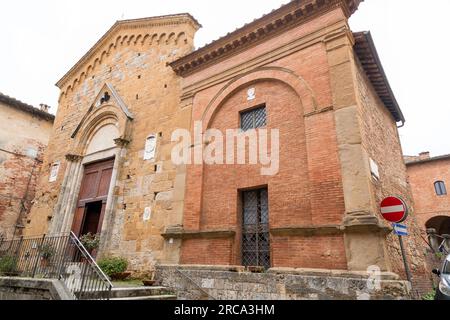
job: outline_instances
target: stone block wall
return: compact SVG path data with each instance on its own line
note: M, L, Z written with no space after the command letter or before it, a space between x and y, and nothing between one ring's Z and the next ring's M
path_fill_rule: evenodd
M276 268L270 270L266 273L257 273L243 272L242 267L204 266L179 266L159 265L157 269L156 278L177 293L179 300L206 300L210 299L223 300L366 300L394 300L410 298L410 288L408 283L400 280L394 274L383 274L378 284L373 287L368 283L368 275L363 273L349 273L341 271L324 270L290 269Z

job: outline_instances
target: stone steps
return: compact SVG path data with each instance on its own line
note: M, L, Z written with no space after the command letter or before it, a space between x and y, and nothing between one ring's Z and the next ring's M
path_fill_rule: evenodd
M120 301L122 300L126 301L135 300L176 300L177 296L173 294L174 293L167 288L163 287L114 287L111 292L110 300ZM89 300L96 300L100 298L100 292L93 291L89 293L85 293L85 299L87 294Z
M167 288L163 287L125 287L123 288L113 288L111 294L111 298L126 298L139 297L158 296L171 295L172 293Z
M113 298L109 300L113 301L141 301L160 300L177 300L177 296L175 295L157 295L153 296L143 296L133 297L117 298Z

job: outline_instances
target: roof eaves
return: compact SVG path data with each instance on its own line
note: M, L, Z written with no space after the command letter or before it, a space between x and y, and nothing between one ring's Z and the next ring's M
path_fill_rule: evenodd
M363 64L363 68L365 69L367 75L371 78L371 76L376 75L377 77L382 79L382 87L381 91L387 91L388 95L387 97L388 101L385 100L380 92L380 88L371 80L373 85L379 96L394 117L397 122L401 122L404 124L406 121L398 103L391 87L384 69L380 59L374 42L370 32L366 31L364 32L359 32L353 33L356 41L355 46L357 55L361 62L364 60L360 52L362 50L358 50L359 41L363 39L368 46L370 53L371 57L370 58L374 60L374 64L377 66L378 72L371 70L367 66Z
M55 116L54 115L36 108L32 106L21 101L4 94L0 92L0 101L9 106L28 113L48 121L54 122Z

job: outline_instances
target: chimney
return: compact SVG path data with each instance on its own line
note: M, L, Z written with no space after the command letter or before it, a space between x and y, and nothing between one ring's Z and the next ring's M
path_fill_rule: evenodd
M419 160L425 160L430 159L430 152L423 152L419 154Z
M50 106L49 106L45 104L40 104L40 110L48 113L49 112Z

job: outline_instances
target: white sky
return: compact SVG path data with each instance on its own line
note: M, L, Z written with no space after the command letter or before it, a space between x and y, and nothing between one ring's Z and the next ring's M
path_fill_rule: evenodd
M288 2L288 0L229 0L225 1L189 0L108 0L73 1L61 0L16 0L2 2L0 9L0 37L2 41L0 48L0 91L37 107L41 103L48 103L56 111L59 91L54 85L90 48L117 20L186 12L191 13L204 27L197 33L196 45L201 46ZM394 92L407 120L406 126L400 130L405 154L413 155L423 151L431 151L432 155L449 154L450 150L449 100L447 94L450 89L448 78L450 74L450 20L448 16L450 9L450 0L428 0L426 4L421 0L366 0L351 19L351 24L354 31L370 30Z

